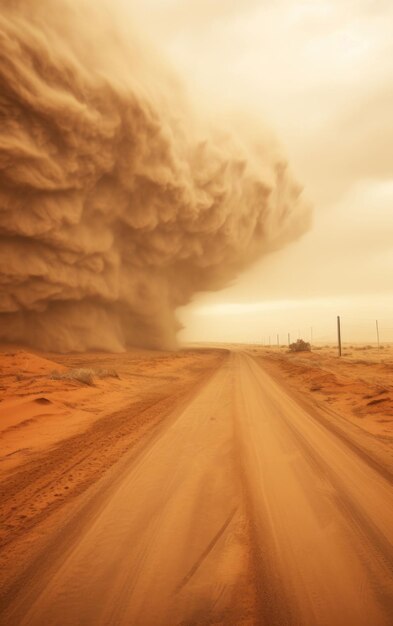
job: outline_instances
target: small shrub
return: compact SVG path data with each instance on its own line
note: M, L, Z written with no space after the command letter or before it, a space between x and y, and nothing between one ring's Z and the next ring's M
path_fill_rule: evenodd
M311 347L310 343L306 342L302 339L298 339L296 342L289 345L289 350L292 352L311 351Z
M96 370L85 368L77 368L65 372L61 372L55 371L51 373L51 380L74 380L82 383L88 385L94 385L94 379L95 377L100 379L112 377L113 378L120 378L118 374L115 370L109 369L100 369Z
M81 368L77 368L66 372L58 372L56 371L52 372L51 377L52 380L73 380L89 385L94 385L94 371L90 369Z
M120 377L116 370L112 369L100 369L95 371L96 376L101 379L104 378L115 378L119 379Z

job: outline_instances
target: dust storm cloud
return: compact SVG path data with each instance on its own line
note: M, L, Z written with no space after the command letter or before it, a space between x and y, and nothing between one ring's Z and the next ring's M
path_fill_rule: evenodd
M128 345L171 347L176 346L176 308L188 302L197 291L219 289L256 258L300 236L309 226L309 208L282 155L266 136L220 127L197 107L192 105L178 78L142 40L135 23L130 31L124 27L124 18L100 2L27 1L1 2L0 33L0 339L58 351L97 349L122 350Z

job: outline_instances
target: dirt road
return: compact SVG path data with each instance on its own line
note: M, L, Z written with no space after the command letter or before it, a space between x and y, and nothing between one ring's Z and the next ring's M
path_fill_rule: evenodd
M58 527L46 549L21 578L3 611L2 624L38 626L145 626L207 624L263 624L267 626L387 626L393 622L393 500L390 477L319 418L301 406L246 353L234 352L211 376L188 404L167 420L166 425L136 454L126 456L83 495L83 501L73 516Z

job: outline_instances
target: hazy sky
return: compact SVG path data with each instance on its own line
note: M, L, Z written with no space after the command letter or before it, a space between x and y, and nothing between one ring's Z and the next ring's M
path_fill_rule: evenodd
M274 129L296 174L315 208L313 229L298 242L270 256L241 276L225 291L198 296L192 305L181 311L181 320L187 326L182 333L183 340L267 341L269 336L274 343L278 332L282 341L288 336L310 335L312 326L314 339L324 341L335 338L335 315L342 314L344 339L375 342L375 318L380 319L381 339L393 341L393 5L391 1L343 0L325 1L265 0L136 0L142 28L177 66L193 91L204 101L213 103L216 110L230 106L259 118Z

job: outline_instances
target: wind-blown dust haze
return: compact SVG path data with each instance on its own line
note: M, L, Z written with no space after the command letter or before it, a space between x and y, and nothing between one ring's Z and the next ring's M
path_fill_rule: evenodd
M265 133L221 128L197 106L192 107L180 81L149 47L141 44L137 27L125 29L122 18L94 2L65 3L27 0L23 2L2 2L0 21L0 339L60 351L94 349L123 350L127 345L166 347L176 345L176 308L188 302L197 291L219 289L252 261L302 234L309 225L309 209L280 152Z

